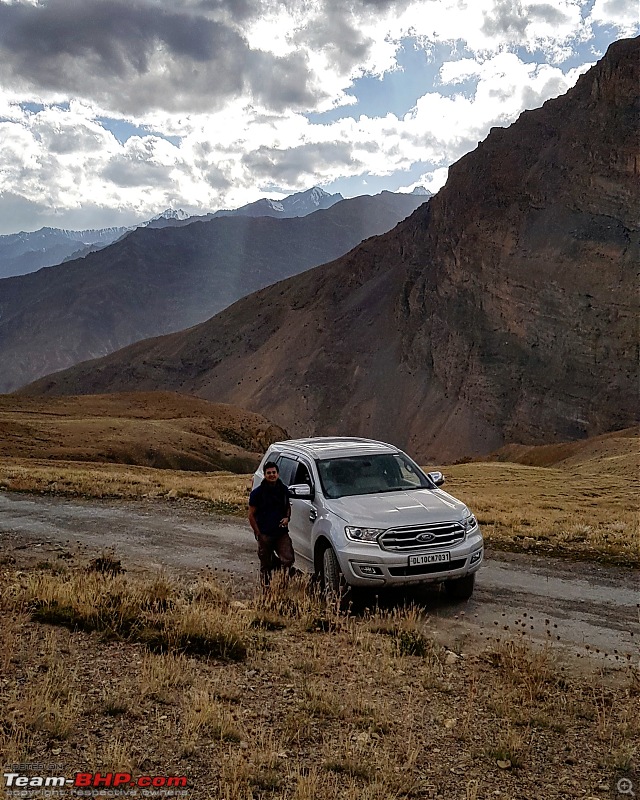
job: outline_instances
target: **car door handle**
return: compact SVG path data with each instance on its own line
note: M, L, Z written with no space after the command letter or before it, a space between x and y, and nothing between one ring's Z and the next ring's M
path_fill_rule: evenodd
M311 521L315 521L317 517L317 512L316 510L312 508L310 511L309 516L309 520Z

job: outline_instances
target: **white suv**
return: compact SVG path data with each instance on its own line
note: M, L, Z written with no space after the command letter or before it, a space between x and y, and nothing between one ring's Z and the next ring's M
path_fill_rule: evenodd
M328 437L276 442L270 446L253 478L254 489L263 480L263 464L273 460L278 466L281 480L289 487L292 511L289 529L299 567L317 575L326 591L338 591L343 585L375 587L442 582L454 600L467 600L473 592L475 575L483 560L483 539L476 519L465 505L439 488L445 482L441 472L424 473L405 453L390 445L362 438Z

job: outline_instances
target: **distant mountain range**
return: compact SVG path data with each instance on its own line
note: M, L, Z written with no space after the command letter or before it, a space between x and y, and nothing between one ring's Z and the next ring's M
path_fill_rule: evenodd
M344 434L372 436L399 444L427 463L491 452L507 442L542 443L583 438L638 423L638 273L640 234L637 216L638 143L638 87L640 83L640 39L617 41L568 93L524 114L509 128L493 128L486 140L450 168L446 186L391 232L364 242L339 259L250 295L203 324L171 335L137 343L110 356L46 377L27 389L28 393L68 394L160 389L186 392L260 412L295 436ZM605 490L607 467L605 458L601 466Z
M98 249L111 243L129 231L129 228L117 227L94 230L74 231L45 227L35 232L23 232L0 236L0 278L26 274L45 267L61 263L70 257L78 257L94 249Z
M247 215L252 216L270 216L288 218L305 216L318 210L329 208L345 198L339 193L330 194L318 187L314 187L313 189L291 195L281 200L261 199L235 210L223 210L216 212L213 216Z
M157 228L186 225L196 221L204 221L221 216L274 216L283 218L300 217L321 209L327 208L345 198L338 194L329 194L317 186L309 190L291 195L281 200L262 199L233 210L222 210L202 216L192 216L181 209L167 209L150 220L137 226L108 228L76 231L46 227L34 232L22 232L0 236L0 279L31 273L44 267L52 266L77 258L81 258L106 246L139 227Z
M429 199L425 196L387 193L344 200L305 216L280 218L244 215L222 216L177 227L141 227L107 247L82 258L26 275L0 280L0 392L9 392L38 377L87 359L104 355L133 342L202 322L246 294L344 254L364 239L387 231ZM306 207L292 202L288 210ZM318 194L318 202L329 202Z
M37 270L79 258L83 258L90 253L102 249L133 230L135 227L115 227L77 231L45 227L33 232L23 232L0 236L0 279L28 274ZM137 227L161 227L174 221L183 221L189 218L187 213L181 210L168 209L159 215Z
M181 226L188 225L195 221L208 221L219 217L238 216L292 218L306 216L316 211L329 208L344 199L340 193L329 194L317 186L309 190L293 194L281 200L263 198L235 209L227 210L221 210L201 216L194 216L182 219L178 218L149 223L150 227Z
M195 218L190 215L182 209L175 209L169 208L147 221L136 227L152 227L150 228L165 227L174 224L179 224L188 221L194 221Z

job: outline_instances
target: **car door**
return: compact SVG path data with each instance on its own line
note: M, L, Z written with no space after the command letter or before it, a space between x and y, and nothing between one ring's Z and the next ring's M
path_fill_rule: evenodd
M304 498L290 498L292 512L289 529L295 552L299 562L299 566L313 572L312 541L312 530L317 516L317 512L312 500ZM305 484L310 486L313 495L315 488L311 468L304 460L300 459L297 464L297 469L289 485L298 484Z

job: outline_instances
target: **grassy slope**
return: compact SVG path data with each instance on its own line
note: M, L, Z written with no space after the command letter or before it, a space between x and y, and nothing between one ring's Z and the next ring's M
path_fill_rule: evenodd
M584 441L552 446L507 448L507 456L525 462L495 461L454 466L446 469L450 479L447 488L460 497L478 514L487 541L503 549L528 550L609 561L631 566L640 564L639 496L640 449L637 431L625 430Z
M0 396L0 457L8 458L134 464L153 467L186 470L208 470L225 469L241 473L254 468L266 446L286 433L263 417L225 404L216 404L186 395L167 392L138 392L119 394L53 398L48 399Z

